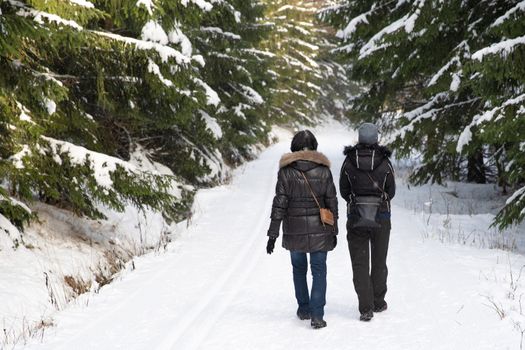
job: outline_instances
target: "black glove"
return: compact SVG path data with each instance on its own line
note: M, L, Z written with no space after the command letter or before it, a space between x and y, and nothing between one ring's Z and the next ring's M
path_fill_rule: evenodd
M267 254L271 254L273 253L276 240L276 238L269 237L266 248Z
M333 239L334 249L337 245L337 236L334 236Z

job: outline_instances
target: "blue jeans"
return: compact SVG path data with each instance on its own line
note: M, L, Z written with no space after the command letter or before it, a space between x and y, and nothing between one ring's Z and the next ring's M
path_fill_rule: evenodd
M307 254L302 252L290 251L293 270L293 278L295 290L295 295L299 306L299 310L305 312L309 312L312 317L322 318L324 315L324 307L326 303L326 292L327 284L326 280L327 270L326 262L327 258L327 252L322 251L310 253L310 264L312 273L313 281L312 285L311 296L309 294L307 280L308 263L307 258Z

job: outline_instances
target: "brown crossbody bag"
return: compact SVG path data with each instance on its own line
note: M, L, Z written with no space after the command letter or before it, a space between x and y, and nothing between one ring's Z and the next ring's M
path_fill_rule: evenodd
M319 201L318 201L308 180L304 173L301 170L301 173L306 182L309 189L320 211L320 216L323 226L327 225L334 226L335 222L333 213L329 209L321 207Z

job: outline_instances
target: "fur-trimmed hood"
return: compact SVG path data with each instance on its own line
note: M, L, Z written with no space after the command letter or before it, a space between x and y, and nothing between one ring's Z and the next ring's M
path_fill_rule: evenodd
M297 161L307 161L322 165L329 167L332 165L329 160L323 153L315 151L307 150L303 150L305 151L300 151L288 153L284 154L281 158L279 164L280 168L282 168L293 163Z
M353 165L359 169L369 170L372 171L379 167L382 162L387 159L391 156L391 151L387 148L376 144L372 145L360 144L355 145L357 146L349 146L345 148L343 153L347 156L347 158Z
M378 145L376 144L372 145L358 144L354 146L346 146L344 149L344 155L348 156L351 152L355 152L356 149L360 151L361 150L368 150L366 149L379 151L384 157L389 158L392 154L392 152L387 147Z

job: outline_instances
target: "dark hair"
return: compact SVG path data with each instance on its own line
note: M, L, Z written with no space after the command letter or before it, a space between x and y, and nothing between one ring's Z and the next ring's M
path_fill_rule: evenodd
M292 140L291 145L291 151L294 152L301 151L307 149L312 151L317 150L318 143L313 133L308 130L304 130L295 134Z

